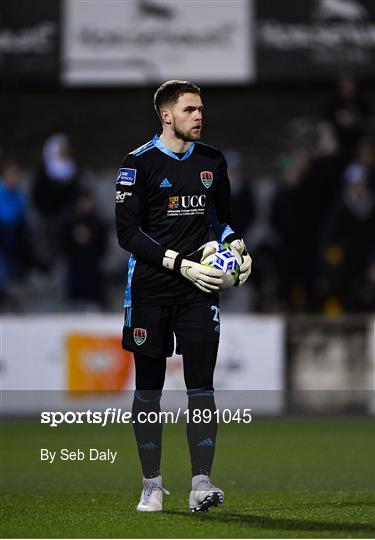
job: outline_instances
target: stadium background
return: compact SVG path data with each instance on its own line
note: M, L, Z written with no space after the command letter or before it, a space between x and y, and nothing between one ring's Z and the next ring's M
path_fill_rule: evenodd
M375 376L375 41L375 6L370 0L248 1L185 1L3 0L0 9L0 62L2 85L0 136L0 299L2 310L1 376L4 441L5 536L46 535L97 536L148 536L144 524L132 522L131 509L138 494L138 476L131 433L107 430L105 435L68 425L53 437L46 428L30 421L44 409L61 410L129 406L133 382L132 359L119 348L127 257L117 246L114 228L114 177L125 153L149 140L160 128L151 102L159 82L172 78L188 78L202 87L205 110L203 139L226 153L232 185L235 219L254 259L254 271L246 287L222 294L222 336L216 383L219 403L253 408L255 426L224 426L222 451L215 472L224 485L232 482L227 513L218 521L208 521L198 536L344 535L367 536L375 533L370 514L373 503L374 398ZM113 472L95 465L92 469L72 463L69 476L63 463L46 474L35 454L40 445L96 444L118 444L122 436L132 450ZM87 504L78 492L94 492L116 508L118 493L124 500L112 516L112 528L106 530L106 509L84 509L91 518L91 528L76 516L74 505ZM192 523L185 519L182 494L167 522L152 522L161 536L197 534ZM172 408L183 402L181 358L169 359L166 389ZM170 483L180 489L182 457L168 452ZM67 511L67 521L48 522L60 504ZM181 427L166 432L173 446L181 444ZM254 467L229 466L228 457L234 453L239 465L251 457ZM126 488L120 481L124 467L134 470ZM39 502L46 511L33 515L37 492ZM121 513L124 506L129 513L124 530ZM19 522L21 507L25 512L25 524ZM270 454L270 445L281 450Z

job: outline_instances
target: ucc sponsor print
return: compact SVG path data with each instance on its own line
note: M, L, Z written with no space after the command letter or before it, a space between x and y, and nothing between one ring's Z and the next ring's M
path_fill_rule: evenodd
M204 214L206 206L206 194L196 195L186 195L169 197L167 211L167 216L176 216L197 215Z

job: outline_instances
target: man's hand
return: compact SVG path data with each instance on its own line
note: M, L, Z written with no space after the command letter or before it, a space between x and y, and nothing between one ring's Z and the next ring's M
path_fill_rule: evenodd
M209 241L202 246L199 251L201 251L201 255L200 262L207 258L209 256L215 253L219 248L218 242L216 241Z
M224 282L223 279L223 271L194 262L184 258L181 263L181 267L180 269L181 275L190 281L200 289L205 292L208 293L219 291Z
M200 264L200 262L195 262L189 258L184 258L178 253L172 250L167 250L163 260L163 266L180 274L201 290L207 293L219 291L224 282L223 277L223 271L219 270ZM213 246L203 250L202 254L196 252L200 261L202 260L210 254L216 252ZM193 253L191 258L195 258Z
M239 287L243 285L251 274L252 259L248 253L245 245L243 239L237 239L232 241L230 245L236 249L242 258L242 263L240 267L240 272L238 285Z

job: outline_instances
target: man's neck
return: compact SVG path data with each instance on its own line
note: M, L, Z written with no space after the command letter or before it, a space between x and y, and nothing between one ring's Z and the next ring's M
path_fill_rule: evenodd
M171 151L175 153L185 153L188 149L192 143L189 141L185 141L176 137L175 135L167 133L163 131L162 135L158 138L163 144L163 145Z

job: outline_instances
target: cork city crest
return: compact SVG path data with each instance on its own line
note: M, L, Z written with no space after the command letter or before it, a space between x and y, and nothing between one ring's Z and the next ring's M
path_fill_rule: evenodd
M144 344L147 338L147 332L145 329L141 328L135 328L133 332L133 336L135 343L139 346Z
M200 177L204 187L209 188L211 185L213 181L213 173L210 171L203 171L200 173Z

